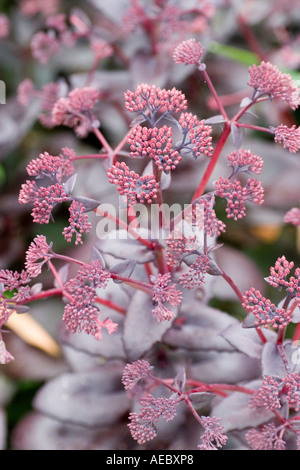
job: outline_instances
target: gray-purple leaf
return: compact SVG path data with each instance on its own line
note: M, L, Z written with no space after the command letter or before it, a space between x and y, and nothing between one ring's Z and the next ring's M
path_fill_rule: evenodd
M226 121L223 116L224 115L217 115L213 116L205 120L205 124L214 124L219 123L226 122Z
M263 346L259 337L256 331L252 329L244 329L241 324L232 324L220 332L220 334L225 340L239 351L245 354L250 357L255 358L260 360L262 355ZM275 332L268 329L265 333L269 340L275 342L277 337Z
M222 424L224 427L224 432L239 429L244 429L250 427L256 427L270 420L274 416L272 412L261 408L253 409L254 408L249 408L248 403L251 395L245 393L233 392L232 394L224 398L218 403L213 406L211 411L211 415L221 418ZM257 380L244 384L244 387L255 390L261 387L261 380Z
M75 174L71 176L63 185L66 193L69 194L72 192L76 183L77 178L77 174Z
M26 313L31 309L27 306L23 305L16 305L14 308L16 312L16 313L21 314Z
M132 260L126 260L122 262L114 265L110 268L110 272L116 274L118 274L125 277L130 278L136 266L137 262L138 261ZM116 283L122 283L123 281L118 279L114 279L112 280Z
M252 101L249 97L245 97L241 100L240 107L243 108L247 106L252 103Z
M130 127L134 127L140 124L141 124L146 121L146 118L141 114L140 114L137 116L131 121L130 126Z
M282 357L280 353L280 346L274 343L267 342L264 346L262 356L262 371L263 375L273 376L275 377L282 378L287 375L287 371Z
M121 377L123 370L123 364L116 364L109 363L92 370L74 373L65 373L50 381L39 390L34 400L34 407L38 411L59 420L89 427L104 426L115 422L130 408L130 401L126 393L122 389Z
M183 304L181 310L181 314L187 317L185 322L180 327L176 326L167 331L164 337L164 341L172 347L183 348L189 350L200 350L233 351L233 347L228 344L228 342L218 335L219 331L226 327L235 321L233 317L221 311L195 301L196 302Z
M94 246L93 246L91 250L91 262L100 261L102 267L105 268L106 264L104 259L100 251Z
M65 263L58 271L58 275L62 283L64 284L67 282L69 271L70 264L69 263ZM56 288L60 288L61 286L61 285L55 278L54 283L54 285Z
M235 149L239 149L241 147L244 136L244 129L243 127L239 127L234 123L232 123L231 126L231 130L233 142Z
M214 260L210 259L209 262L209 267L207 271L207 273L214 276L218 276L222 275L222 271L221 270L217 264Z
M243 319L242 326L244 328L255 328L257 326L256 323L257 319L253 313L251 312L249 313L248 313L244 320Z
M170 171L167 175L165 172L162 172L161 179L160 183L162 191L163 190L167 190L169 187L171 183L171 175Z
M97 208L100 204L100 202L94 199L86 197L79 196L79 197L74 198L75 200L84 205L85 209L85 212L89 212Z
M115 450L122 439L126 430L126 424L122 425L121 423L100 429L91 429L54 419L36 412L31 412L16 425L12 438L12 446L13 450L83 450Z
M43 285L42 283L38 283L34 284L31 288L31 295L36 295L40 292L41 292Z
M133 296L128 308L124 324L124 333L123 337L125 350L130 361L137 360L153 347L153 345L161 340L165 332L169 329L171 325L169 321L159 323L153 315L152 312L153 306L151 297L142 291L138 291Z
M196 410L199 410L209 405L215 396L213 393L205 392L194 392L196 393L192 393L189 395L189 399Z
M181 369L174 379L174 387L178 389L181 392L185 391L184 390L185 385L186 381L186 373L184 368L181 368Z

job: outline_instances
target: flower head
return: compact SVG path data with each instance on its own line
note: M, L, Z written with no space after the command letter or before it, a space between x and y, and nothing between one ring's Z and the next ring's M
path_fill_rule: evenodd
M212 144L212 127L206 124L204 120L199 121L197 117L191 113L184 112L186 113L182 113L178 121L181 127L184 138L183 137L183 142L179 145L178 150L183 151L186 153L191 153L196 160L200 155L204 155L210 157L212 156L213 149Z
M162 89L154 85L149 85L144 83L137 86L136 90L133 92L129 90L124 94L126 109L131 112L140 112L138 113L149 111L150 119L149 117L150 122L154 125L156 115L158 112L163 113L177 113L186 109L187 107L185 96L181 91L174 88L170 90Z
M135 205L133 204L147 202L151 203L153 199L157 198L157 194L159 186L155 179L154 175L145 175L140 177L136 172L130 171L129 167L123 162L118 162L110 168L107 173L110 183L117 185L117 188L121 195L125 195L128 206Z
M294 207L287 212L284 217L284 222L286 223L290 223L296 226L300 225L300 209L295 207Z
M130 145L131 150L130 155L136 157L140 157L147 156L153 159L158 168L168 174L170 170L174 170L180 161L181 157L178 152L172 148L172 128L165 125L160 128L155 127L149 128L138 126L134 128L128 138L128 142Z
M275 133L274 141L278 143L282 143L284 148L286 148L292 153L296 153L300 148L300 126L296 127L296 124L289 128L289 127L283 124L273 129L274 135Z
M291 315L289 311L283 308L279 308L274 305L270 300L263 297L261 293L257 290L255 288L251 288L250 291L246 291L243 297L243 306L246 310L248 314L252 314L255 318L254 325L255 327L262 326L267 328L270 327L277 329L280 329L288 325L291 321Z
M236 150L227 156L228 163L233 169L235 174L236 173L241 171L254 173L256 174L260 174L262 170L263 164L263 160L259 155L255 155L249 150L240 149Z
M287 279L291 271L294 266L294 262L287 261L286 257L282 256L275 261L275 266L270 268L270 275L265 279L270 285L281 290L283 286L289 294L293 294L298 297L300 294L300 270L298 267L295 271L295 276L291 276Z
M287 102L294 111L300 105L300 98L298 86L293 81L291 76L287 73L283 73L274 65L269 62L265 62L263 61L259 66L253 65L249 70L250 80L248 81L248 85L253 87L256 93L269 95L272 98L277 98Z
M70 225L63 230L63 234L65 238L68 242L72 242L71 241L73 234L75 234L75 245L82 244L82 237L83 233L89 233L92 224L88 221L88 217L84 210L86 210L84 205L75 200L74 199L69 209L70 214L69 221Z
M269 424L263 425L261 431L254 429L249 430L246 434L246 439L248 443L253 450L285 450L285 441L278 435L278 431L273 422Z
M130 390L134 388L138 382L146 378L149 374L153 366L150 365L148 361L144 360L137 360L131 364L127 364L124 369L122 377L122 382L126 390Z
M175 289L175 284L170 285L171 280L171 276L170 272L165 274L158 274L158 276L152 276L150 280L154 283L153 288L153 304L155 307L152 312L158 322L174 319L175 313L165 306L164 304L167 303L174 307L180 305L182 298L182 293L178 290Z
M194 263L192 263L187 272L182 274L179 280L180 284L185 288L189 290L195 287L202 288L205 281L205 276L210 266L210 259L208 255L200 254L196 259Z
M174 419L176 412L175 406L176 402L174 399L162 397L155 399L152 395L148 394L140 399L141 409L140 413L130 413L129 418L131 422L128 425L132 436L139 444L143 444L155 438L157 434L155 424L158 420L161 417L167 421Z
M45 235L37 235L31 243L26 253L26 259L25 266L28 273L31 277L37 277L41 272L42 266L52 258L53 254L51 246L47 242Z
M74 333L84 331L88 334L92 334L97 339L101 339L102 329L103 327L107 329L109 333L113 333L116 329L117 325L107 321L102 322L98 319L99 311L95 305L97 297L96 292L96 288L105 288L108 282L110 275L103 268L100 261L95 261L88 265L81 267L76 276L65 284L65 289L68 294L70 301L66 306L64 311L63 320L65 322L67 329Z
M173 58L174 62L178 64L182 63L186 65L197 65L199 66L204 52L204 48L202 46L200 42L198 42L193 38L182 42L175 48L173 54Z
M60 41L56 37L54 31L49 30L48 32L38 31L33 37L31 43L31 49L33 57L39 61L40 63L45 64L49 61L50 57L56 54L60 49Z
M196 447L202 450L217 450L217 448L221 448L227 442L227 436L223 433L224 427L220 423L221 419L216 417L201 416L201 423L204 428L204 432L201 438L202 443Z

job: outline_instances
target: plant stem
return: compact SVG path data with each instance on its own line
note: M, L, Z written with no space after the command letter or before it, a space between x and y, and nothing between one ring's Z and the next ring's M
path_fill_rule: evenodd
M205 80L213 96L222 115L226 121L228 121L228 117L226 112L221 101L220 100L218 95L210 78L206 70L206 69L201 71L203 74Z
M216 165L218 161L220 155L231 131L231 125L227 122L224 126L222 133L207 167L203 177L192 199L194 201L203 195L207 184Z

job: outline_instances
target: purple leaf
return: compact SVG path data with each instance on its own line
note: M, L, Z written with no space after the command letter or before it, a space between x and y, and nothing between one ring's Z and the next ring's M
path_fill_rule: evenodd
M75 198L74 199L85 206L85 212L89 212L97 208L100 204L100 202L96 200L89 198L80 196Z
M158 323L152 313L153 306L151 297L142 291L138 291L133 296L128 308L124 324L124 333L123 337L125 350L130 361L133 361L138 359L151 349L153 345L161 340L165 332L170 328L171 324L167 321Z
M16 313L21 314L28 312L31 309L27 306L23 305L18 305L20 306L15 306L14 308L16 312Z
M130 404L129 396L122 389L121 377L123 370L123 365L108 363L100 367L86 371L74 373L65 373L50 381L39 390L34 400L34 407L38 411L59 420L90 427L109 425L115 422L128 411Z
M231 130L233 142L235 149L239 149L241 147L244 136L244 128L240 127L239 127L234 123L232 123L231 126Z
M252 103L252 101L249 97L245 97L241 100L240 107L243 108L247 106Z
M69 194L73 191L75 184L76 184L77 174L75 174L71 176L63 185L66 193Z
M215 396L214 394L206 392L194 392L196 393L192 393L188 396L193 406L196 410L199 410L205 407L210 404L212 400Z
M248 403L251 395L234 391L231 395L222 399L219 403L212 407L211 415L221 418L222 422L222 426L224 426L224 432L239 429L244 429L250 427L256 427L270 420L274 416L273 413L262 408L257 409L249 408ZM255 380L244 385L245 387L256 390L261 387L261 380Z
M232 351L234 349L223 338L218 335L219 331L235 321L231 316L221 311L195 301L194 303L186 303L182 305L181 312L182 317L187 316L186 321L179 327L174 325L164 336L164 341L172 347L183 348L189 350L200 350Z
M255 328L256 326L257 319L253 313L251 312L249 313L248 313L244 320L243 319L242 326L244 328Z
M205 120L205 124L214 124L219 123L226 122L226 121L223 116L224 115L217 115L213 116Z
M106 266L105 260L104 259L100 251L94 246L93 245L91 252L91 262L100 261L102 267L105 268Z
M277 344L268 342L264 346L262 356L262 375L268 375L280 378L286 377L287 372Z
M130 127L134 127L140 124L141 124L146 121L146 118L142 115L140 114L137 116L131 121L130 126Z
M122 439L126 430L126 424L119 423L108 428L96 429L90 429L69 423L65 423L47 416L41 415L40 413L32 412L19 422L15 428L12 438L12 446L13 450L91 450L115 450Z
M31 295L36 295L40 292L41 292L43 285L42 283L38 283L34 284L31 288Z
M64 285L67 282L69 270L70 265L71 264L67 263L61 267L58 271L58 274L61 281ZM61 286L59 282L55 279L54 280L54 285L56 288L60 288Z
M122 262L114 265L110 268L110 272L116 274L118 274L122 276L130 278L134 270L137 263L135 260L126 260ZM112 280L116 283L122 283L123 281L118 279L114 279Z
M263 346L259 337L256 331L251 329L244 329L241 324L233 324L228 326L225 330L221 331L220 334L225 340L239 351L245 354L250 357L255 358L260 360L263 350ZM265 335L271 340L276 341L276 333L270 330L266 330Z
M174 379L174 387L178 389L181 392L185 391L184 390L185 385L186 381L186 373L184 368L181 368L181 369Z

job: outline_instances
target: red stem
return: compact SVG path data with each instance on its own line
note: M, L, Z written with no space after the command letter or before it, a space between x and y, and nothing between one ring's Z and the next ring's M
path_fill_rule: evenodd
M222 150L224 146L231 131L231 127L229 123L225 123L222 133L207 167L203 177L191 201L193 201L201 197L204 191L212 173L217 163Z

